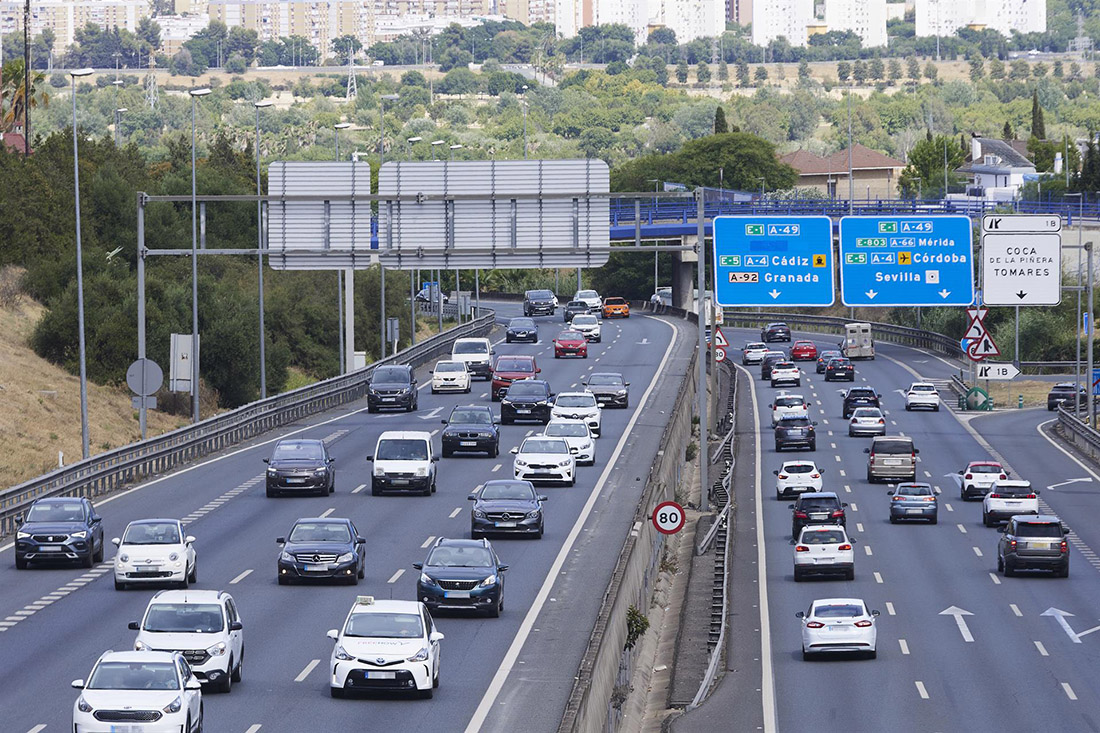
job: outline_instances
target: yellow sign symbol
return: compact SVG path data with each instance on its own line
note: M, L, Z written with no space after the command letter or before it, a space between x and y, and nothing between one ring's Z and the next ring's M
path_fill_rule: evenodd
M898 265L910 265L912 262L912 253L908 251L898 251Z
M823 254L814 254L813 257L813 267L826 267L826 256Z

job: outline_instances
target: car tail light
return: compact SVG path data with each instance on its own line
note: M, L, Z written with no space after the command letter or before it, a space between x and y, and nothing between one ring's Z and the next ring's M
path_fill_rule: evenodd
M818 473L813 473L812 475L811 473L811 478L820 478L820 474Z
M875 458L875 455L872 451L870 454L870 460L873 462Z
M1002 496L996 493L991 493L987 495L987 498L996 499L1004 498Z
M861 628L866 628L872 626L872 622L868 620L862 620L855 622L854 626Z
M973 479L973 475L971 473L967 473L964 477L965 479L969 480ZM1002 476L1001 478L1003 479L1004 477Z
M798 545L797 547L796 545L796 552L808 552L809 548L806 546L802 545Z
M825 627L823 626L825 625L820 622L815 621L811 621L806 624L807 628L817 629Z
M779 479L784 480L788 478L788 476L784 474L780 474L778 477Z
M1060 550L1062 554L1068 553L1068 548L1066 540L1062 540L1060 544Z
M1033 493L1032 494L1028 494L1025 498L1029 499L1033 499L1037 498L1037 495Z
M914 461L917 453L913 452L911 453L911 457Z
M878 424L883 425L884 425L884 419L880 418L878 421Z
M837 517L841 517L845 516L843 510L836 510L832 512L831 516L835 518Z
M924 501L934 502L936 501L936 497L934 496L928 496L924 497Z
M1011 549L1014 550L1017 548L1017 542L1014 538L1013 540L1010 540L1009 544Z
M804 519L808 518L808 516L806 512L800 511L795 511L794 513L794 517L800 519Z
M894 501L902 501L906 498L905 497L900 495L896 495L892 497L893 502Z
M843 551L848 551L852 550L852 546L849 544L843 544L838 547L838 550Z

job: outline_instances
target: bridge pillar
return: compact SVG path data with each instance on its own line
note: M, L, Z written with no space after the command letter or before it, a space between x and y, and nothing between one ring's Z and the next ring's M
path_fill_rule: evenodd
M695 276L695 266L698 261L698 254L693 251L679 251L673 253L672 294L672 306L691 311L693 307L693 280ZM682 235L681 244L685 246L694 246L698 240L697 235Z

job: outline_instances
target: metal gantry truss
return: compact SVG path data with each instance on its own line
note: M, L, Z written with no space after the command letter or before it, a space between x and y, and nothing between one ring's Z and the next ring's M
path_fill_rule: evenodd
M154 54L150 53L148 69L144 82L146 103L150 106L151 109L155 109L158 101L159 94L157 82L155 74L155 59Z

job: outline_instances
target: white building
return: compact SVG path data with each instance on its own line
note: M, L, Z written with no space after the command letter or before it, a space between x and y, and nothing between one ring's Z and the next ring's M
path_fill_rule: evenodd
M33 38L47 28L55 33L54 53L58 55L74 42L75 32L89 23L95 23L102 29L123 28L132 32L136 31L138 22L152 13L150 3L145 0L32 0L30 4L30 32ZM0 3L0 32L7 34L22 29L25 4L22 0L5 0Z
M970 161L956 170L968 177L967 197L997 200L1012 200L1018 197L1020 190L1028 179L1035 177L1036 171L1034 164L1012 146L1011 141L975 137L971 141Z
M564 38L576 37L580 28L599 25L622 24L633 30L636 43L644 43L651 29L658 27L668 27L676 33L677 40L682 43L702 37L712 37L719 34L724 27L725 0L557 0L555 8L555 22L557 33Z
M825 21L829 31L850 31L861 37L863 47L872 47L885 46L887 42L886 25L887 16L886 0L825 0Z
M984 5L984 24L989 28L996 30L1008 38L1014 30L1022 33L1041 33L1047 31L1047 9L1046 0L978 0L979 5Z
M1046 0L915 0L915 32L917 36L954 35L957 29L968 26L995 30L1008 37L1014 31L1025 33L1046 32Z
M758 46L764 46L779 37L785 37L792 46L805 46L807 42L807 25L815 23L814 0L752 0L752 43Z

